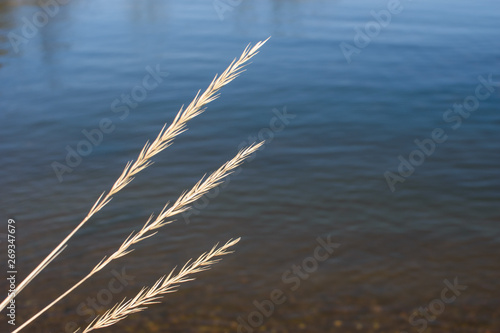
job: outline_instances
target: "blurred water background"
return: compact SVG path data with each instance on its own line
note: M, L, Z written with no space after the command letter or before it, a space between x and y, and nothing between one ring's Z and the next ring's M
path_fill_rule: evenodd
M87 273L106 254L110 254L132 230L137 230L150 215L234 155L239 147L256 137L269 138L267 145L218 193L197 204L193 213L160 230L158 235L138 245L135 252L106 269L38 320L26 332L66 332L73 324L84 325L94 313L110 306L219 242L241 236L236 252L159 304L102 332L417 332L425 327L425 332L500 332L500 215L499 206L500 192L500 4L496 1L432 0L403 1L395 8L392 1L263 0L259 1L75 0L44 8L33 1L0 1L0 145L1 233L7 233L7 219L16 219L18 282L84 217L100 193L110 188L128 160L135 159L144 142L153 138L166 123L238 55L247 44L273 36L241 77L223 89L221 98L210 104L206 112L189 123L189 131L183 134L101 212L80 231L67 248L17 299L17 320L20 324ZM113 129L58 180L53 164L66 165L67 149L77 149L86 132L98 128L102 119L110 119ZM332 255L293 284L287 272L314 254L319 237L341 244ZM269 299L274 288L282 290L287 300L254 329L248 322L260 320L254 303ZM413 153L413 175L400 176L398 166L418 148L414 140L424 140L433 154ZM120 293L101 292L118 271L134 277ZM446 280L468 286L451 303L439 303ZM148 72L160 69L159 85L141 98L139 88ZM464 103L475 112L453 112L453 105ZM432 304L435 314L427 318L417 311ZM435 128L446 141L428 143ZM7 317L2 313L0 331L8 332ZM2 268L6 262L6 241L2 238ZM137 98L128 105L122 99L133 92ZM6 279L1 280L2 293L8 293ZM497 83L485 87L479 77ZM385 177L393 179L392 191Z

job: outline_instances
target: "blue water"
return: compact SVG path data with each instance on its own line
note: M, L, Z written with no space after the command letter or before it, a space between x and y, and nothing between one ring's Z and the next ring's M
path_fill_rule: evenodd
M43 18L44 9L31 2L0 1L0 189L3 232L9 218L17 220L18 280L22 280L85 215L99 195L110 188L128 160L134 159L146 141L154 139L164 123L170 123L181 106L186 104L251 43L272 37L240 77L223 89L219 99L208 105L207 111L189 123L189 131L183 134L73 238L67 250L18 297L17 320L20 324L87 273L106 254L112 253L132 230L138 230L148 217L234 155L239 146L259 138L269 138L264 148L218 193L196 204L192 215L180 217L152 238L136 246L138 250L95 277L29 327L26 332L65 332L68 322L83 326L90 317L77 309L90 296L95 298L112 277L111 270L126 268L135 280L100 308L100 312L216 244L232 237L242 237L233 254L167 298L163 302L106 330L112 332L237 332L256 309L255 303L268 299L273 288L283 290L287 300L251 330L274 332L500 332L500 292L498 257L500 250L500 130L500 5L495 1L401 1L397 7L390 1L227 1L75 1L49 8L50 18L29 28L35 17ZM318 237L329 237L341 246L293 290L282 274L314 254ZM417 309L428 307L455 278L468 288L428 319ZM91 132L103 123L111 128L76 165L68 166L67 150L85 149L85 131ZM156 67L163 74L157 87L142 96L137 88ZM67 166L66 172L58 176L54 164ZM1 331L11 330L5 319L0 320ZM382 25L376 23L372 11L382 16ZM129 105L122 98L127 95L137 96ZM427 143L421 149L414 140ZM284 121L275 117L287 113Z

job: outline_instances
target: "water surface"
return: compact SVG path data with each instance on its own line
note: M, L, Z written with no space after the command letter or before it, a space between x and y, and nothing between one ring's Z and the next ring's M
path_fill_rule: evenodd
M187 103L248 44L273 36L242 76L223 89L221 98L210 104L206 112L189 123L189 131L176 138L175 144L155 158L155 164L142 173L78 233L64 253L17 298L17 320L20 324L83 276L106 254L112 253L132 230L138 230L148 217L234 155L240 145L267 134L278 112L291 114L282 130L272 132L272 140L217 194L198 204L189 218L183 216L137 247L137 251L107 268L38 320L27 332L65 332L75 323L81 327L93 316L92 298L100 312L189 259L232 237L243 237L231 256L146 311L104 331L113 332L238 332L238 317L249 323L258 303L270 299L273 289L281 289L286 298L255 331L272 332L415 332L426 325L426 332L496 332L500 330L499 255L500 144L499 85L466 117L446 112L476 93L481 77L500 82L500 7L496 1L402 1L401 10L347 61L340 44L356 46L356 28L364 29L388 3L384 1L198 1L71 1L62 7L30 37L20 44L12 43L13 33L22 37L27 22L42 9L30 2L0 1L0 185L3 234L9 217L17 221L17 258L19 282L84 217L98 196L112 185L128 160L134 159L146 140L153 139L165 122L170 123L181 106ZM391 191L384 174L389 171L398 174L399 156L407 160L417 148L415 140L428 140L435 129L442 129L447 140L435 145L433 152ZM52 164L66 165L67 149L77 149L80 142L107 117L114 127L90 153L58 179ZM341 245L297 284L287 272L314 255L319 237ZM169 74L135 106L124 108L125 102L113 103L129 93L156 67ZM439 302L446 281L455 281L468 287L430 319L413 312ZM122 271L133 277L121 291L106 299L108 282ZM227 4L221 18L214 5ZM10 330L3 316L1 331Z

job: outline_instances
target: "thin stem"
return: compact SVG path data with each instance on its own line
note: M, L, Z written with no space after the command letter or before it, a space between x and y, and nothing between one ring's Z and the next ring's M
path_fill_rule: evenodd
M257 54L259 49L269 38L264 41L259 42L253 47L247 46L239 58L233 60L229 66L219 77L215 76L213 80L208 87L202 94L198 93L186 109L181 108L170 126L166 129L166 124L152 143L146 142L136 161L131 161L127 163L122 173L113 185L108 193L103 192L87 215L56 247L17 287L15 291L12 293L0 303L0 312L4 309L12 299L18 295L46 266L60 254L63 248L73 236L93 215L99 211L110 202L113 196L129 184L134 178L134 176L152 164L151 158L172 144L175 137L183 132L187 129L186 125L189 120L204 112L204 106L219 97L218 91L224 86L236 78L244 69L244 67L253 56Z
M180 197L171 206L167 203L159 215L154 219L152 214L140 231L136 233L132 233L113 254L108 257L104 257L92 270L88 275L27 321L11 333L18 332L29 324L66 296L93 275L101 270L112 261L128 254L134 250L129 248L135 244L156 234L155 230L164 226L172 222L169 218L186 211L190 208L190 205L214 188L222 183L224 178L233 172L235 168L239 167L247 158L262 146L265 142L261 142L252 144L248 147L241 150L231 159L207 177L201 178L189 191L182 193Z
M127 317L128 315L142 311L146 309L148 305L159 303L164 294L175 292L179 286L179 284L193 280L190 275L210 269L213 264L217 263L221 259L214 259L217 257L232 253L232 251L227 251L227 249L237 243L240 238L234 240L230 240L224 245L218 248L215 246L208 252L203 254L195 261L188 261L178 273L173 275L175 269L171 271L169 275L161 277L151 288L143 287L140 291L134 298L127 300L125 299L108 310L104 314L97 318L91 323L87 327L82 333L87 333L95 330L113 325ZM79 328L75 333L80 331Z

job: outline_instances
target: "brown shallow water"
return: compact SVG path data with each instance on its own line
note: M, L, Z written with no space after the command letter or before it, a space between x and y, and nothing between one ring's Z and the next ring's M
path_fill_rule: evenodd
M71 332L125 297L130 297L169 271L230 238L243 237L233 253L141 314L135 314L102 332L455 332L500 333L500 212L498 206L500 199L500 87L479 105L477 110L458 124L442 118L446 111L474 94L481 77L500 81L499 5L492 0L476 6L465 1L413 1L348 64L338 45L354 39L354 28L372 20L369 11L387 8L384 1L245 1L226 12L221 22L212 2L146 1L71 1L16 52L9 41L9 32L22 33L24 16L30 18L40 9L29 2L0 1L0 229L0 257L5 273L7 220L17 221L17 283L84 217L98 196L111 186L127 161L135 158L145 141L154 138L164 122L170 122L176 111L241 52L246 44L274 36L242 76L223 91L222 97L188 125L189 129L76 235L68 247L17 299L16 320L20 324L87 273L105 255L112 253L132 230L138 230L150 215L234 155L239 144L269 132L277 113L288 112L293 115L257 155L223 188L195 204L195 211L160 230L156 236L137 245L133 253L109 266L36 321L26 332L47 333ZM448 138L392 193L383 175L387 170L397 172L400 155L407 159L417 147L414 141L428 139L435 128L443 128ZM116 128L59 182L51 163L64 163L68 146L75 148L85 137L82 131L94 129L102 118L110 118ZM110 107L115 99L129 92L157 65L169 73L163 82L125 116ZM0 332L11 332L4 312L0 317ZM329 240L338 245L329 253L322 245ZM5 295L9 285L1 278L0 289Z

